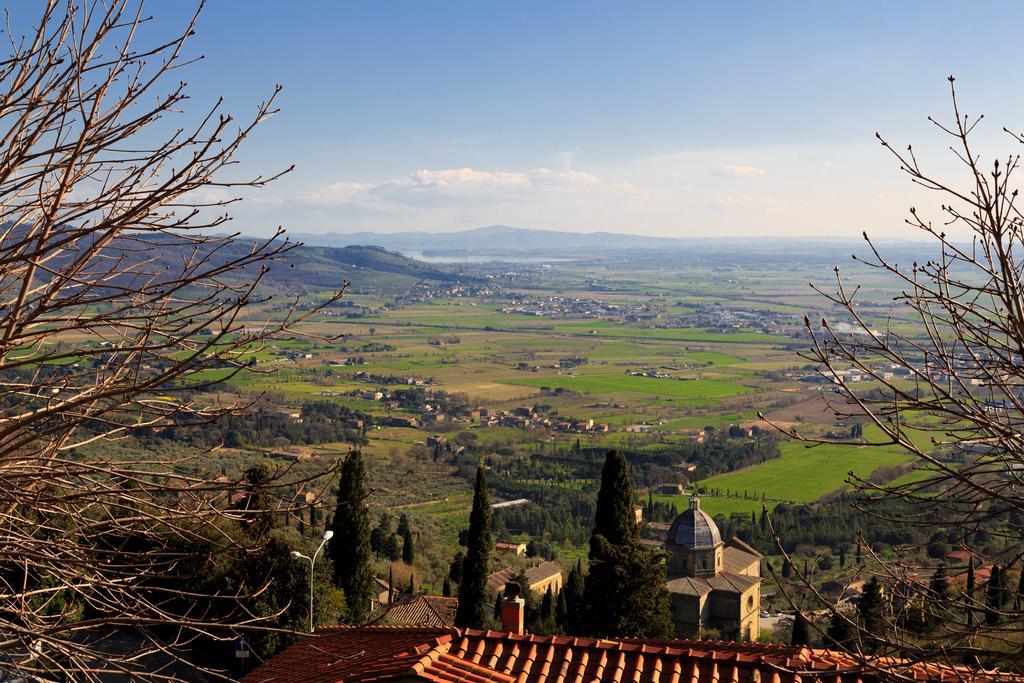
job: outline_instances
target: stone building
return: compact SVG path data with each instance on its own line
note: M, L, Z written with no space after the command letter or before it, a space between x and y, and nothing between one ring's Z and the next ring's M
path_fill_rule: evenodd
M700 509L700 501L695 495L690 501L690 507L676 518L668 531L665 548L669 555L667 588L672 599L673 617L678 635L692 638L707 629L716 629L724 639L756 640L759 634L760 588L760 564L762 556L752 548L735 539L728 545L722 541L718 527L711 517Z

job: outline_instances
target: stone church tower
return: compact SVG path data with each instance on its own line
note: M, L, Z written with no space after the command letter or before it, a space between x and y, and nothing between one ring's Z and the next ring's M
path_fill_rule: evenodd
M694 495L690 501L690 507L676 518L668 531L665 546L670 555L667 586L673 605L674 619L678 635L685 637L697 636L710 629L717 630L722 639L756 640L759 633L760 588L760 562L762 557L757 551L736 539L727 545L722 539L717 524L700 506L700 499Z
M670 553L669 573L683 576L702 577L714 576L717 572L721 571L725 544L721 539L718 527L710 517L700 509L699 497L693 496L690 501L690 508L676 518L670 529L666 543L666 548Z

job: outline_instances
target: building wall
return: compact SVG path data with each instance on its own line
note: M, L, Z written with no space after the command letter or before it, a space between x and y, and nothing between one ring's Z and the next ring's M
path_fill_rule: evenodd
M550 586L553 594L557 594L562 589L563 581L561 573L559 573L539 581L530 585L530 589L537 595L542 596Z
M706 622L709 616L708 611L709 604L706 596L702 597L682 594L670 593L672 608L673 622L675 626L677 635L681 637L694 637L698 635L700 625Z
M697 577L713 576L723 569L723 546L721 545L713 549L701 550L684 550L678 547L670 548L669 572L674 575Z
M759 638L760 630L760 585L755 585L743 593L741 602L742 614L740 626L740 637L754 641Z

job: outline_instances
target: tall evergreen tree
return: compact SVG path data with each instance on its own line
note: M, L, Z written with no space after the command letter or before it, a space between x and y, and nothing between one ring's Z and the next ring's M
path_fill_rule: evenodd
M453 583L461 583L463 565L465 560L465 555L460 549L454 556L449 568L448 577Z
M828 646L844 649L850 646L853 640L853 629L846 616L838 613L832 615L826 634L826 638Z
M622 453L611 451L607 454L596 504L594 529L590 542L590 568L584 582L584 599L586 618L583 630L589 635L604 637L670 637L673 633L669 596L665 587L666 571L663 555L649 550L639 543L628 464Z
M402 556L403 562L409 565L413 565L415 560L415 552L413 535L410 529L407 526L403 535Z
M450 580L446 577L443 582L442 593L442 597L452 597L452 588Z
M860 628L865 637L862 638L868 651L872 651L875 640L883 635L884 621L884 601L881 590L881 586L876 576L871 578L865 585L858 604L858 620Z
M398 561L402 555L402 545L398 536L396 533L391 533L386 539L383 545L382 552L383 556L391 562Z
M561 624L562 629L567 633L574 634L581 634L585 623L584 610L584 576L582 570L581 560L577 560L576 564L572 569L569 574L560 596L564 596L566 611L565 619Z
M389 513L383 512L377 525L372 531L370 539L371 547L376 554L380 556L386 556L385 549L385 543L392 533L391 528L391 519Z
M985 601L986 610L985 615L985 620L987 624L994 625L998 623L1001 617L1000 613L1005 605L1005 594L1006 592L1004 570L998 565L994 565L991 571L990 577L986 588Z
M975 589L975 569L973 555L969 559L966 579L965 592L965 601L967 605L966 618L966 623L968 627L972 627L974 620L974 613L973 604Z
M463 564L455 623L459 628L485 628L488 614L487 606L486 587L492 543L490 531L490 508L487 484L484 470L482 466L477 469L475 489L469 527L467 551Z
M555 622L560 632L564 633L568 631L569 613L566 598L566 592L564 588L557 594L555 609Z
M949 581L945 564L941 563L937 568L930 580L929 586L931 599L940 602L947 600L949 597Z
M1020 611L1024 602L1024 566L1023 564L1019 570L1019 575L1017 589L1014 597L1014 601L1013 605L1014 611Z
M791 637L791 646L804 646L809 645L810 639L808 623L801 611L797 610L792 626Z
M554 632L557 628L555 620L555 599L551 588L549 585L541 601L537 617L534 621L535 626L532 632L540 634L549 634Z
M400 536L404 538L407 533L411 530L410 523L408 517L406 513L402 513L400 516L397 528L396 529L396 533Z
M337 498L338 502L333 521L334 534L329 547L329 556L333 564L335 585L343 589L346 600L348 620L352 623L362 624L369 616L373 591L372 551L370 544L369 510L366 501L368 494L365 485L365 471L361 451L352 451L346 458L342 466Z
M846 544L844 543L839 546L839 563L841 568L845 567L846 561Z
M607 453L596 504L594 525L592 537L601 536L609 543L617 545L636 540L638 533L634 511L634 501L628 463L621 453L613 450Z

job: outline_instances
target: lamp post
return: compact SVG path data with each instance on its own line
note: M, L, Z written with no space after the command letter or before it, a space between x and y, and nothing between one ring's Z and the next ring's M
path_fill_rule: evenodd
M310 592L309 615L309 632L313 634L314 630L314 568L316 560L326 544L334 535L333 530L326 530L323 535L323 539L320 545L312 557L307 556L297 551L291 551L290 556L294 559L303 559L308 561L310 566L310 574L309 578Z

